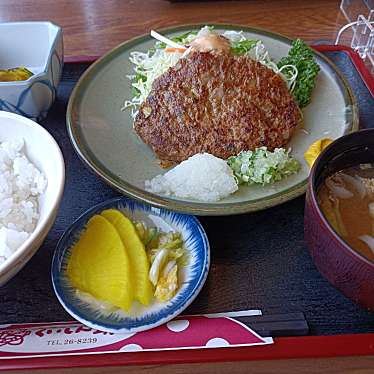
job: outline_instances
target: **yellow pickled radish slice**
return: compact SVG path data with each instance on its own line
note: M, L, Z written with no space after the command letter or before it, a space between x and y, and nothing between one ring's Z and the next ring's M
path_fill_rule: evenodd
M132 221L119 211L114 209L109 209L102 212L101 215L107 219L116 229L120 236L128 254L130 262L132 280L134 287L134 298L144 305L148 305L153 297L153 288L149 278L150 264L143 243L140 239Z
M95 215L88 222L85 230L82 234L78 242L73 246L71 256L68 261L67 272L68 277L75 288L88 293L100 300L106 301L126 311L130 310L133 299L133 293L132 280L130 272L130 262L121 239L115 227L106 219L99 215Z
M307 151L304 153L304 157L309 166L312 167L314 162L322 151L334 140L328 138L324 138L319 140L318 140L311 144Z
M34 74L30 71L24 67L17 67L19 68L15 68L6 70L0 70L0 82L23 81L24 81L31 77Z

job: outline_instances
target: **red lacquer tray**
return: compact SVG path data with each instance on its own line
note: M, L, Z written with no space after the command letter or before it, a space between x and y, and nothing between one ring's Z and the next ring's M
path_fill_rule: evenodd
M234 361L272 360L283 359L310 358L354 356L374 356L374 333L361 334L320 335L316 336L294 337L274 338L274 345L247 347L227 348L199 349L184 351L152 352L134 352L88 355L77 355L66 357L62 356L0 360L0 370L16 369L57 368L134 365L144 365L211 362ZM372 96L374 97L374 79L359 56L350 48L342 46L319 45L314 48L321 52L342 52L348 55L353 64ZM67 59L66 63L78 63L95 61L96 57L81 56Z

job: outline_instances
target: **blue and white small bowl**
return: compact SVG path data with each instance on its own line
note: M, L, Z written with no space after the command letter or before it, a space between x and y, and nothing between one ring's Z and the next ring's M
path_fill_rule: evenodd
M0 23L0 69L6 69L20 67L25 67L35 74L27 80L11 82L0 82L0 110L11 112L39 121L45 117L56 96L57 87L60 81L63 65L63 41L61 28L50 22L11 22L7 23Z
M116 333L133 333L150 329L165 323L177 316L192 303L202 288L208 275L210 260L210 249L208 240L204 230L197 219L193 216L181 214L142 204L124 197L112 199L97 205L87 211L70 226L59 241L53 257L51 271L53 286L58 299L68 313L83 324L98 330ZM87 222L92 216L110 208L118 209L132 220L145 222L150 227L157 227L166 232L171 231L177 231L182 233L186 249L189 256L188 264L179 270L179 289L174 297L169 302L161 303L155 301L146 307L137 302L133 303L132 309L127 313L118 309L113 310L104 303L99 302L89 295L84 295L72 287L66 275L66 269L72 247L79 237Z

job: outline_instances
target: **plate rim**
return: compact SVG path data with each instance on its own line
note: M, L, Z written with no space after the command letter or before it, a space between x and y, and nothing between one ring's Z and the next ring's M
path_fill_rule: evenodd
M59 302L66 312L78 321L92 328L113 333L135 333L151 329L159 326L175 318L183 312L197 297L200 293L207 279L209 272L211 262L210 247L209 239L204 228L198 219L194 216L170 211L161 207L167 214L178 215L184 215L186 219L192 221L201 236L205 254L201 274L199 274L196 287L181 304L181 305L172 312L155 322L150 324L144 324L138 327L130 327L132 328L120 327L116 328L101 324L96 321L88 320L79 314L79 309L70 307L71 303L67 301L61 282L60 259L66 255L67 248L62 247L62 243L66 241L67 236L72 234L76 225L83 219L87 221L97 210L104 209L110 206L116 206L123 201L126 206L129 202L138 205L148 206L142 202L133 201L125 195L107 199L88 208L73 221L64 232L58 241L52 256L50 273L53 290ZM160 208L149 207L152 209L158 209ZM77 313L74 309L78 310Z
M148 204L158 208L163 208L177 212L203 216L219 216L241 214L262 210L282 204L304 194L307 188L308 178L280 192L251 201L223 203L220 204L179 200L157 195L135 186L123 180L119 183L104 170L108 169L97 159L93 160L81 144L78 130L74 123L73 108L79 97L80 87L98 67L124 48L140 43L151 37L148 32L125 41L113 48L89 66L80 77L70 96L66 113L66 123L69 137L74 149L80 158L99 178L119 192L139 202ZM245 25L225 23L209 23L199 23L185 24L162 28L158 31L171 33L184 30L188 28L200 28L206 25L211 25L218 28L242 30L246 32L259 33L279 41L290 44L293 40L282 34L264 29ZM344 135L359 130L359 113L357 100L347 80L331 60L320 52L313 50L315 54L329 66L340 81L350 102L352 119Z

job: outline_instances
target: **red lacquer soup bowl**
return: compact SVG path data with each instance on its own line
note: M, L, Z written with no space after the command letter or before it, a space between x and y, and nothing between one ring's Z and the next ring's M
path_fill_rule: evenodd
M318 269L328 280L334 286L350 299L366 308L374 311L374 263L357 252L345 242L343 238L338 235L330 225L319 207L317 195L318 188L326 177L342 169L362 163L374 163L374 129L368 129L346 135L335 141L323 151L314 164L310 174L306 200L304 223L305 231L305 238L314 262Z

